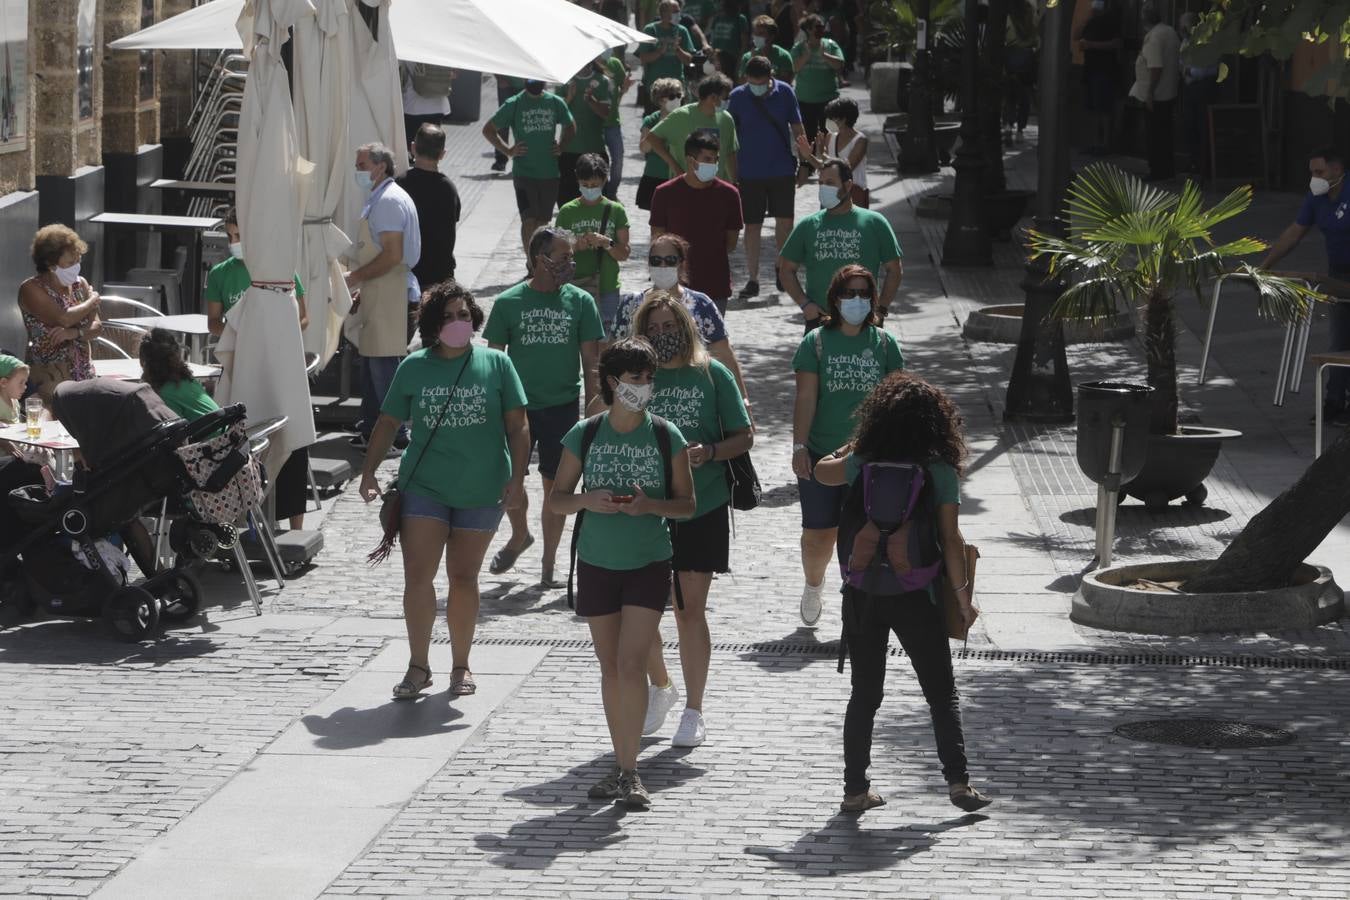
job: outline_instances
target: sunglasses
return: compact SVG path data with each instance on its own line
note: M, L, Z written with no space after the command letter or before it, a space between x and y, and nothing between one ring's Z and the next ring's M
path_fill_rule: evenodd
M649 266L662 267L673 267L677 266L682 262L682 258L678 255L667 255L665 256L651 255L647 258Z
M865 299L870 300L874 297L872 291L867 289L844 289L839 295L839 300L850 299Z

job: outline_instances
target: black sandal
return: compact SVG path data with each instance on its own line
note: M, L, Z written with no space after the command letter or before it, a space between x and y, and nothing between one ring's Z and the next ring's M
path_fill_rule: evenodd
M409 662L408 668L418 670L426 674L426 678L420 683L415 683L405 676L393 689L392 695L394 700L403 700L416 698L426 689L433 685L431 670L427 667Z

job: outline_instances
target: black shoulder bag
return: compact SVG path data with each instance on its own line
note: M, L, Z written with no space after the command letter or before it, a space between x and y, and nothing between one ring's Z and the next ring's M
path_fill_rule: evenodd
M402 491L397 487L397 478L383 494L381 499L382 503L379 515L382 528L382 539L379 545L368 554L368 563L373 566L384 562L390 555L396 543L401 526ZM409 475L410 483L433 441L455 396L457 388L471 360L473 350L471 344L464 361L444 405L438 415L432 430Z
M762 494L762 490L749 450L726 460L714 460L724 462L724 471L731 495L731 506L736 511L749 511L758 507ZM719 427L722 433L722 440L726 440L727 434L719 419ZM714 387L716 391L716 381Z

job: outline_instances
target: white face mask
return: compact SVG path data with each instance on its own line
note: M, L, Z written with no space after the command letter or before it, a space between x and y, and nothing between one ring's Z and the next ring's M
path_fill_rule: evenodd
M651 281L654 287L664 290L669 290L677 285L679 272L677 266L650 266L649 269Z
M60 283L64 286L69 287L74 285L78 281L82 265L78 262L68 267L63 267L57 266L52 270Z
M233 242L228 245L230 255L235 259L243 260L243 251L241 242Z
M823 209L831 209L837 206L843 200L839 195L840 187L835 185L822 184L818 187L820 204Z
M662 108L666 113L670 113L681 107L681 101L676 98L668 98L662 101Z
M654 383L634 384L618 381L614 390L614 397L629 411L635 413L642 413L649 404L652 396L654 387Z
M754 35L752 39L755 49L763 49L767 43L767 37L760 35Z
M1309 185L1309 189L1312 194L1316 196L1320 196L1328 194L1332 186L1331 182L1324 178L1314 176L1310 180Z

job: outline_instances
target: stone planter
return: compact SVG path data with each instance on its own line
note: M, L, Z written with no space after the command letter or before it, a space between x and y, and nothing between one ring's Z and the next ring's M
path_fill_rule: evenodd
M963 326L963 335L970 340L987 342L1016 344L1020 337L1024 307L1021 303L985 307L972 311ZM1073 321L1064 322L1065 341L1069 344L1111 342L1131 339L1135 334L1134 318L1129 314L1122 313L1100 323Z
M1187 594L1122 586L1143 579L1156 582L1182 581L1209 566L1209 561L1166 561L1106 568L1086 575L1072 601L1071 620L1077 624L1111 630L1148 634L1179 635L1221 632L1263 632L1312 628L1335 621L1344 614L1344 597L1328 568L1306 564L1300 566L1292 586L1275 590L1208 594Z
M902 80L907 81L911 67L908 63L883 61L873 63L870 69L869 82L869 98L871 111L878 114L894 113L901 110L898 102Z
M987 229L992 237L1004 241L1010 241L1012 237L1012 230L1023 217L1030 202L1035 196L1035 191L1025 190L1010 189L986 195L982 202L985 212Z
M1217 460L1223 442L1242 437L1241 432L1229 429L1189 425L1181 427L1181 433L1176 435L1150 435L1148 455L1143 471L1123 488L1122 498L1127 494L1143 501L1150 510L1161 510L1177 497L1184 497L1188 503L1201 505L1207 497L1207 490L1203 483Z

